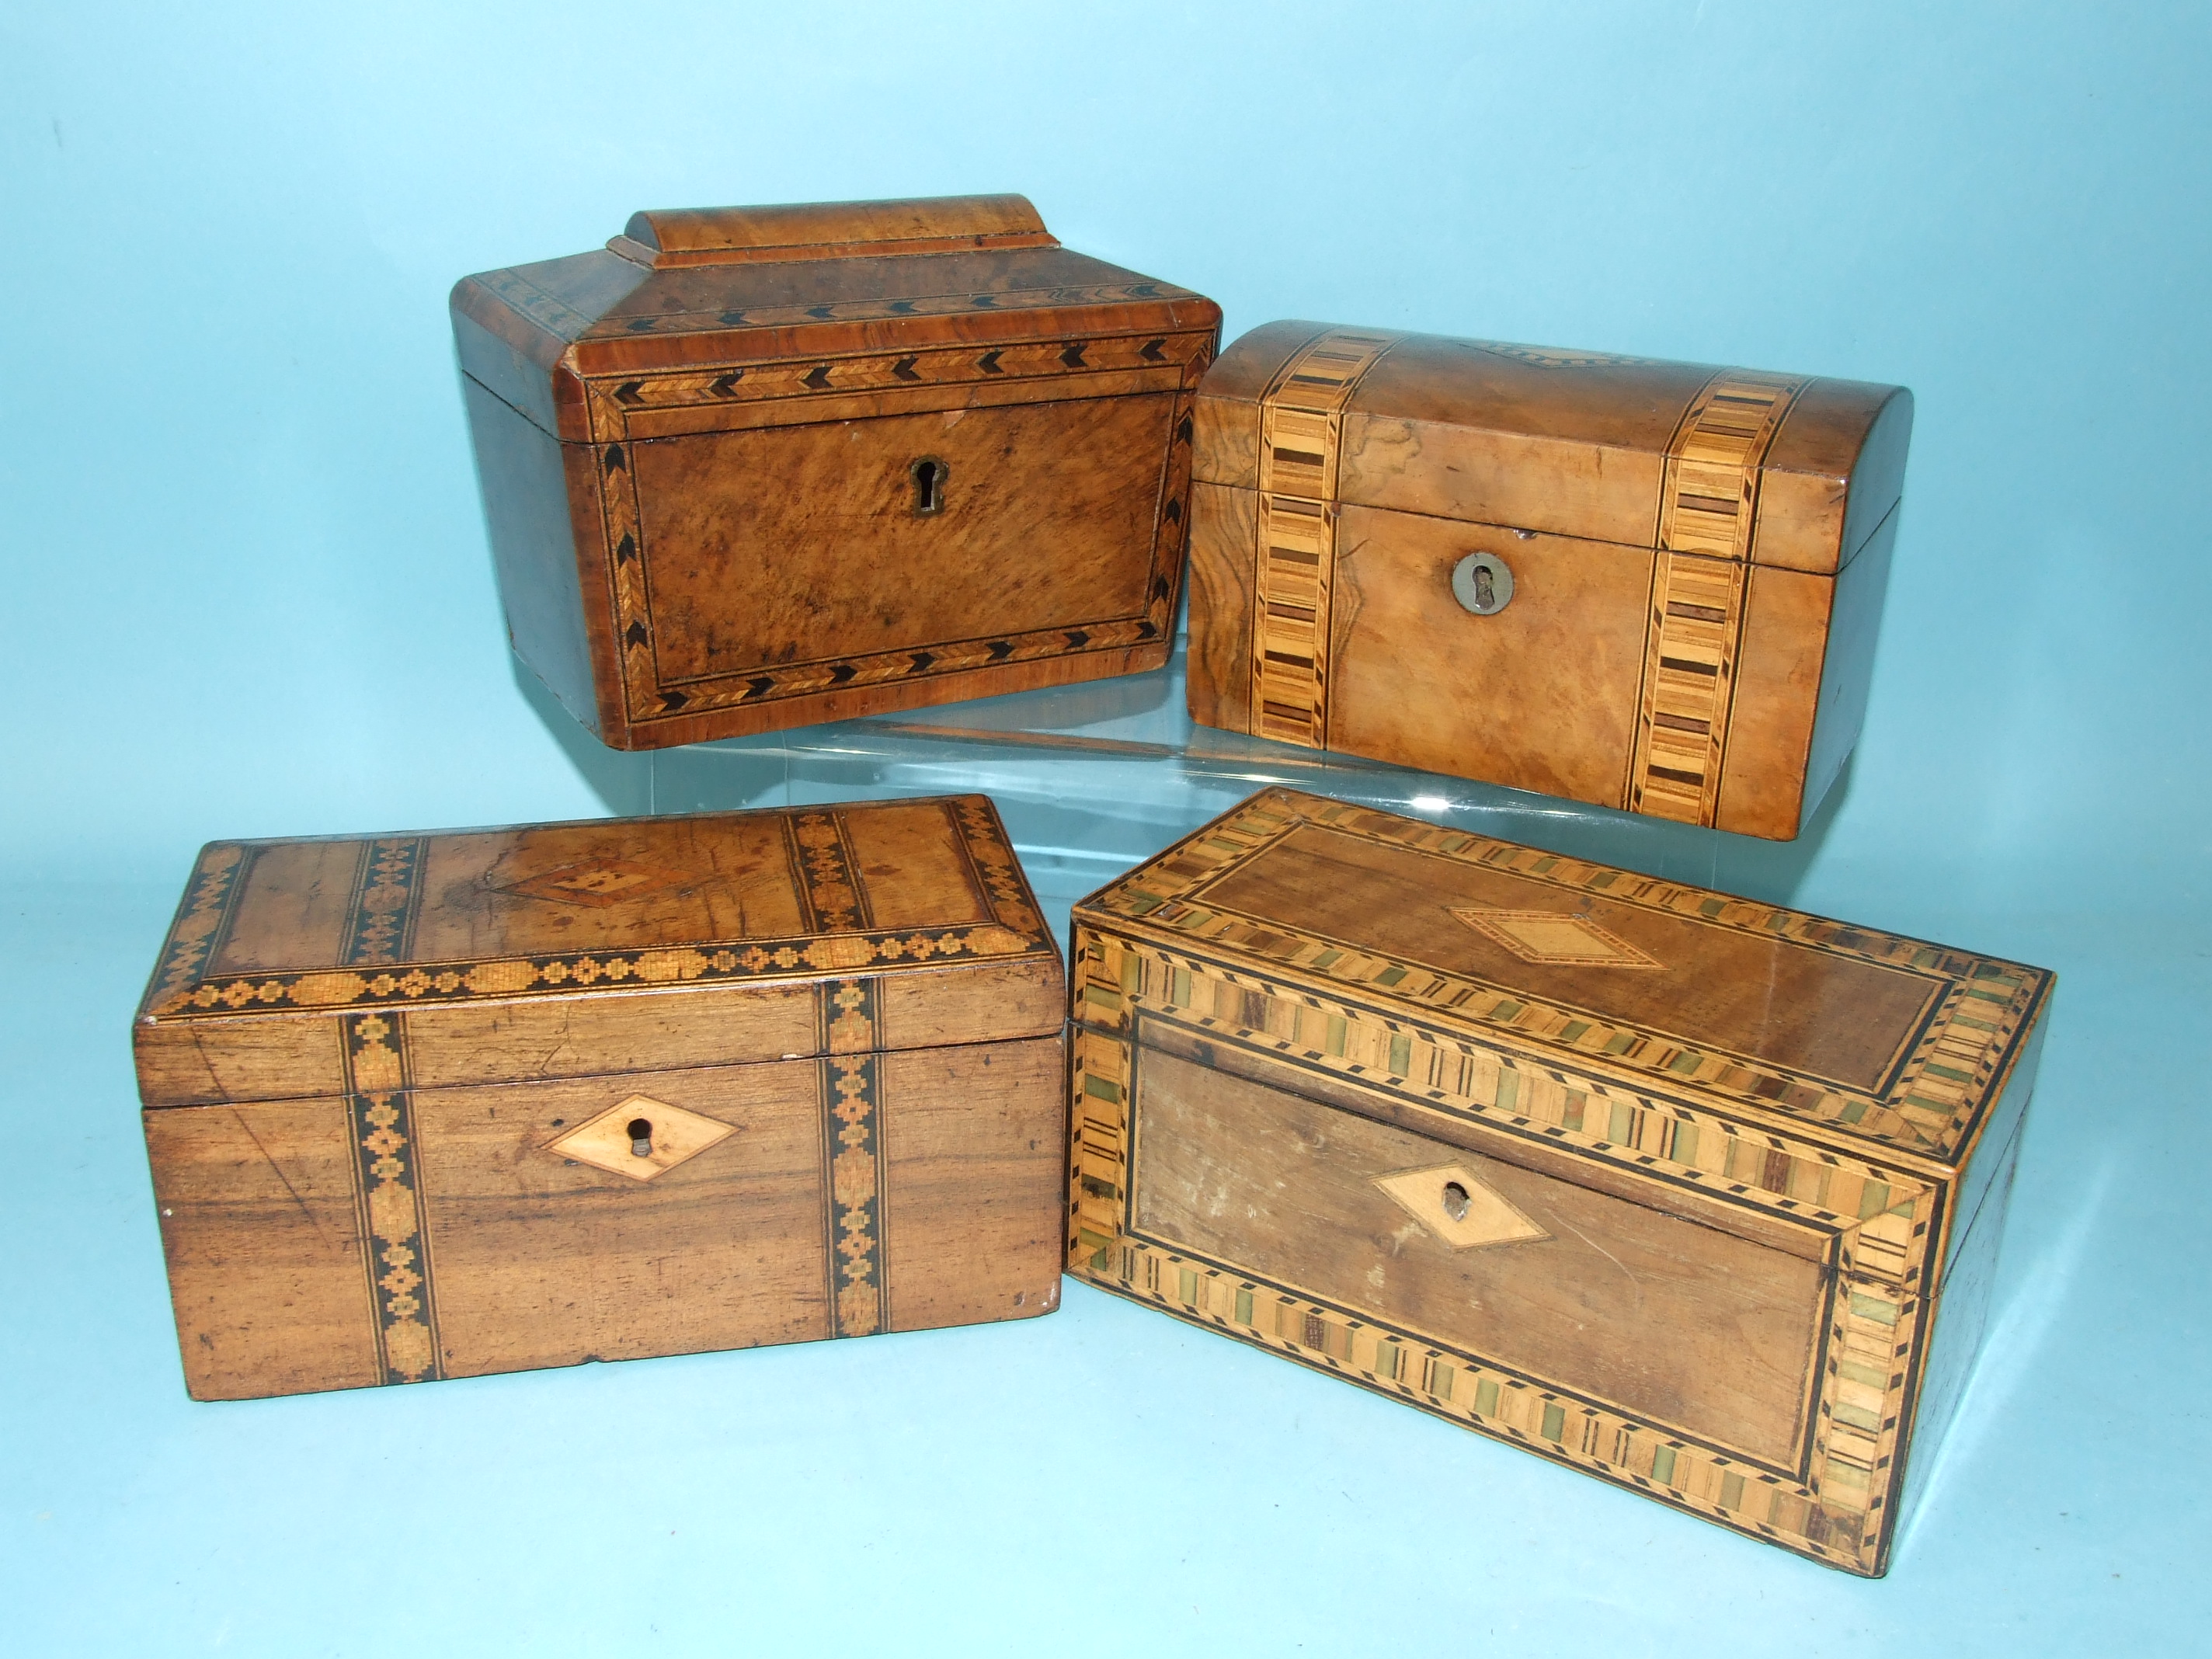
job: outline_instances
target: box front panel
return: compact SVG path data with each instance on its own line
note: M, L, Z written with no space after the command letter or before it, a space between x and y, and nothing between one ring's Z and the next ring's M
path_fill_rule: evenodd
M1889 1534L1893 1480L1917 1376L1929 1249L1942 1228L1944 1190L1909 1172L1747 1124L1706 1103L1600 1066L1526 1054L1310 986L1286 988L1223 957L1101 932L1078 918L1069 1270L1097 1284L1852 1571L1878 1571Z
M1220 1044L1178 1054L1173 1038L1139 1042L1133 1060L1132 1235L1283 1285L1432 1344L1484 1357L1505 1371L1618 1406L1626 1413L1788 1474L1801 1462L1814 1352L1829 1283L1825 1264L1506 1161L1480 1132L1445 1141L1411 1133L1302 1093L1296 1070Z
M197 1398L238 1398L1028 1316L1055 1306L1065 1124L1063 1047L1057 1036L903 1054L871 1046L883 1031L879 981L857 978L825 988L830 1054L787 1061L476 1087L414 1087L407 1015L368 1013L343 1021L350 1088L344 1098L153 1110L145 1115L187 1377Z
M1326 747L1614 807L1624 805L1637 721L1655 553L1647 550L1347 505L1340 510L1331 604L1334 668L1326 710ZM1511 573L1510 601L1493 615L1471 613L1454 594L1454 568L1468 555L1488 555Z
M454 1376L816 1339L833 1335L819 1061L799 1060L743 1067L596 1079L573 1083L421 1091L414 1099L442 1376ZM631 1123L649 1123L648 1140L696 1151L668 1168L634 1152ZM563 1139L584 1128L589 1145Z
M613 741L651 747L1116 672L1164 659L1181 582L1192 444L1191 402L1214 342L1205 333L1174 331L762 362L586 382L599 474L598 526L628 729Z

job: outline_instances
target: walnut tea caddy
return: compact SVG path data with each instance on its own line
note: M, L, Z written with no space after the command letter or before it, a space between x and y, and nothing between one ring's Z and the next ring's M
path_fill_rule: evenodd
M618 749L665 746L1153 668L1165 662L1181 590L1195 386L1218 343L1219 309L1208 299L1064 249L1019 196L638 213L605 250L466 277L453 290L452 314L492 545L514 648L574 715Z
M1899 511L1913 402L1901 387L1295 322L1256 328L1224 352L1200 389L1193 520L1188 701L1199 723L1749 835L1789 840L1810 817L1852 750L1862 720Z
M1058 951L988 799L966 797L407 836L214 843L203 852L134 1027L143 1117L187 1387L198 1399L234 1399L1030 1316L1056 1307L1064 1126L1063 984Z

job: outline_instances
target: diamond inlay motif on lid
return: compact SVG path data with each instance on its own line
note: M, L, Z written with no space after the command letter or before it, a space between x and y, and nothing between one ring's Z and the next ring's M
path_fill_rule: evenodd
M1462 1164L1455 1164L1412 1170L1375 1178L1373 1182L1427 1231L1455 1249L1547 1240L1551 1236Z
M641 1181L650 1180L720 1143L740 1127L641 1095L632 1095L550 1142L546 1150L559 1156Z
M600 859L570 864L503 886L501 891L550 902L599 908L629 902L680 883L682 878L671 872L623 860Z
M1528 963L1543 964L1601 966L1645 969L1661 968L1662 963L1586 917L1559 913L1453 907L1449 914Z

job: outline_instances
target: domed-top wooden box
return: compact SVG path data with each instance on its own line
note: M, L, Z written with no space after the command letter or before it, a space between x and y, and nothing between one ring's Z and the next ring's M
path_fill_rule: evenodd
M1913 403L1902 387L1284 321L1252 331L1224 353L1200 389L1193 523L1188 701L1200 723L1762 837L1794 838L1838 774L1859 732L1898 517Z

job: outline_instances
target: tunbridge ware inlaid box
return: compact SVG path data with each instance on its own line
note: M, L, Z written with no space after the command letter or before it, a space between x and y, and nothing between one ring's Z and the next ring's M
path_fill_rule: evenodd
M1206 298L1063 249L1019 196L638 213L605 250L470 276L453 290L452 312L493 548L514 648L568 708L611 746L654 748L1158 667L1166 659L1181 588L1195 387L1218 343L1220 311Z
M1222 355L1200 387L1193 508L1189 707L1200 723L1767 838L1794 838L1843 766L1859 733L1896 526L1913 404L1901 387L1284 321L1249 332Z
M1071 1271L1092 1282L1829 1564L1870 1576L1884 1571L1903 1506L1908 1443L1919 1468L1956 1399L1978 1339L2052 981L2046 972L1284 790L1268 790L1083 902L1074 910Z
M198 1399L229 1399L1022 1317L1057 1305L1064 1125L1064 988L1059 956L989 801L972 797L373 838L216 842L203 851L134 1029L143 1118L187 1386Z

